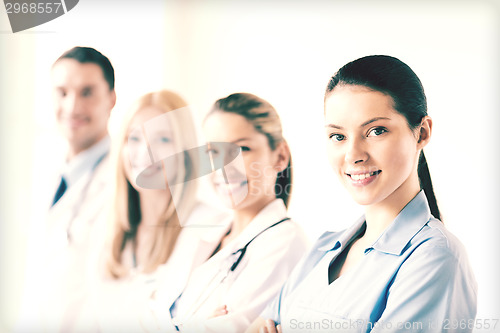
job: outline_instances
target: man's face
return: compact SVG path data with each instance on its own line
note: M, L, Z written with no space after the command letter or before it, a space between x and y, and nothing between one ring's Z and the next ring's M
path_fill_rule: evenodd
M111 110L115 104L116 98L115 91L110 89L104 77L101 67L93 63L81 63L73 59L61 59L52 67L52 78L54 102L57 121L70 146L69 158L89 148L108 134L107 125Z

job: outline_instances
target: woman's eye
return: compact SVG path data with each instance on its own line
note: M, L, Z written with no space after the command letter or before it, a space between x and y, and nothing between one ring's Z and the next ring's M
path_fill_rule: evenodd
M345 140L345 136L341 134L331 134L330 136L329 134L329 139L333 141L338 142Z
M166 137L167 136L163 136L159 138L159 141L162 143L169 143L171 141L170 138Z
M387 129L386 129L382 127L378 127L371 129L368 134L368 136L378 136L383 134L387 132Z
M242 151L242 152L249 151L250 151L250 148L246 146L240 146L240 147Z
M129 142L139 142L140 140L141 139L137 136L129 136L128 139Z

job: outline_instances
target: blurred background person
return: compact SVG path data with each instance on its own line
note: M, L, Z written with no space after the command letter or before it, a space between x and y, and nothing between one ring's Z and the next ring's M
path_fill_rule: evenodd
M108 155L110 148L110 138L108 134L108 120L116 101L114 69L108 58L95 49L87 47L75 47L62 54L53 64L51 72L55 112L58 125L68 144L68 149L58 179L54 181L52 196L47 198L48 214L36 229L41 231L35 233L29 243L29 253L23 314L20 325L30 330L55 332L64 331L66 323L70 322L79 308L86 289L85 277L89 266L89 254L94 243L91 237L92 231L104 210L109 192Z
M177 93L165 90L145 94L135 102L122 122L122 126L113 148L116 167L113 201L108 227L99 234L108 236L102 239L103 253L94 253L100 266L91 297L77 325L80 331L96 330L113 332L131 330L127 319L135 310L138 303L150 296L161 276L170 281L170 287L174 289L175 281L186 281L190 269L182 262L189 248L197 246L193 238L200 230L191 224L204 223L217 217L222 212L200 202L197 198L197 169L195 155L187 153L198 144L192 117L186 103ZM175 274L170 274L169 266L173 267Z

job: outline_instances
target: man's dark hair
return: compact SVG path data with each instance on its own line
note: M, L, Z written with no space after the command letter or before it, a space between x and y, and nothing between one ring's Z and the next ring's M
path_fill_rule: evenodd
M57 59L55 63L63 59L73 59L81 63L93 63L99 66L102 70L104 77L107 82L109 86L110 90L113 90L115 81L114 70L112 65L108 58L98 51L92 48L88 47L82 47L78 46L69 50L64 53Z

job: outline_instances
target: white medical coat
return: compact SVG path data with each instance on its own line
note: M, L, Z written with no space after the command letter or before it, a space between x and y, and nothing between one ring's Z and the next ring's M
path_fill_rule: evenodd
M159 285L169 285L168 291L172 297L177 295L187 280L192 267L186 264L186 257L192 259L194 254L192 251L200 237L206 231L222 230L223 226L221 223L228 214L214 207L198 202L190 213L186 222L179 235L172 253L166 263L158 267L153 273L142 273L139 268L132 268L129 275L118 280L106 279L99 282L94 287L85 304L84 309L74 326L73 332L83 333L96 332L106 332L113 333L117 332L130 333L140 332L141 328L137 326L139 313L145 309L152 293L156 291ZM122 255L123 261L132 266L132 249L126 247ZM197 265L195 260L189 260L192 265Z
M18 330L45 332L68 332L80 310L88 291L90 282L97 273L98 265L95 253L101 249L102 230L110 204L111 193L109 156L107 154L94 169L86 173L70 186L61 198L48 212L46 217L34 231L37 234L32 237L30 248L29 269L30 275L26 277L26 294L24 300L26 308L20 321Z
M295 265L308 248L309 243L301 227L296 223L290 220L281 223L265 231L254 240L248 247L245 255L236 269L228 274L228 270L236 259L232 254L249 242L256 235L268 227L286 217L287 212L282 199L276 199L261 210L240 235L211 257L210 256L230 227L232 218L224 221L225 228L217 229L212 232L206 232L190 250L183 264L194 269L173 308L174 317L171 321L168 303L161 300L166 293L168 298L172 296L172 292L158 291L157 300L151 303L151 312L160 331L175 330L173 323L179 326L180 331L191 332L243 332L259 314L270 300L274 298ZM216 308L226 304L229 311L227 315L209 319ZM147 317L143 321L143 325L149 331L153 326ZM169 290L170 285L165 285L164 289Z

